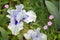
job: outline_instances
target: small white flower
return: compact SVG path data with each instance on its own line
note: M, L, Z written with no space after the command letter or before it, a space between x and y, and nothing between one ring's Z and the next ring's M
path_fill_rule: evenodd
M28 32L24 34L24 36L26 39L37 40L47 40L47 38L46 34L40 33L40 29L38 28L35 30L31 30L33 29L28 30ZM38 29L39 29L39 30L38 31Z
M6 8L9 8L9 5L7 4L6 3L4 7Z
M44 28L44 30L48 29L48 26L46 25L42 28Z
M36 20L36 14L31 10L26 12L26 10L23 10L24 6L24 5L21 4L16 6L15 5L16 9L15 9L10 10L9 8L7 12L10 14L6 16L9 18L10 18L10 22L8 27L12 32L13 35L17 35L19 32L19 31L23 29L23 21L27 23L29 23L33 21L34 23Z
M49 25L47 26L52 26L52 22L50 21L49 20L47 24Z
M50 20L54 19L54 17L55 16L51 15L49 17Z

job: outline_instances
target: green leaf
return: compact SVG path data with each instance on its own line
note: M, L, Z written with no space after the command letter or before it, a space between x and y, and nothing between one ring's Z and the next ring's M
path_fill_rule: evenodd
M60 0L59 1L59 14L60 12Z
M1 35L2 37L0 39L3 40L8 40L8 35L6 31L1 27L0 28Z
M60 40L60 34L58 34L58 40Z
M45 1L45 3L49 12L53 15L54 15L56 22L57 25L60 26L60 15L56 6L55 7L55 3L54 5L53 3L49 1Z

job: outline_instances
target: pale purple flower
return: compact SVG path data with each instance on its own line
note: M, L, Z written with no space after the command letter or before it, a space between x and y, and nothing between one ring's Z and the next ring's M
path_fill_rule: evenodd
M6 8L9 8L9 5L7 4L6 3L4 7Z
M54 17L55 16L51 15L49 17L50 20L54 19Z
M44 30L48 29L48 26L46 25L42 28L44 28Z
M10 10L9 8L7 12L10 14L6 16L9 18L10 18L10 22L8 26L8 27L12 32L13 35L17 35L19 32L19 31L23 29L23 22L29 23L33 21L34 23L36 20L36 16L35 12L31 10L26 12L26 10L22 9L25 7L23 6L25 5L22 4L15 6L17 8L15 9Z
M50 20L48 23L48 26L52 26L52 22Z
M40 29L38 28L35 30L31 30L33 29L28 30L28 32L24 34L24 36L26 39L37 40L47 40L47 38L46 34L40 33Z

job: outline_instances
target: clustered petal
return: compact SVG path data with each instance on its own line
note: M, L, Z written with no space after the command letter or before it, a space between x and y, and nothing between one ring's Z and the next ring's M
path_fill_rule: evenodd
M10 22L8 26L8 27L12 32L13 35L17 35L19 32L19 31L23 29L23 21L27 23L29 23L33 21L34 23L36 20L36 16L35 12L31 10L27 11L23 9L24 7L24 5L22 4L14 6L17 8L15 9L11 9L13 10L9 9L6 11L10 14L6 16L9 18L10 18Z
M28 32L24 34L24 36L26 39L37 40L47 40L47 38L46 34L40 33L40 30L38 28L35 30L31 30L33 29L28 30Z

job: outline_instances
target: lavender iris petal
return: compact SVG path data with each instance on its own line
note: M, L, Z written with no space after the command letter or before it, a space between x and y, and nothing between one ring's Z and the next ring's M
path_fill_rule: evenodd
M27 15L22 19L26 19L30 16Z
M21 11L24 7L25 6L21 4L19 5L14 6L16 7L16 10Z
M19 13L19 11L15 10L14 12L13 10L13 15L11 16L13 16L15 21L15 25L19 24L18 23L18 19L17 21L16 18Z

